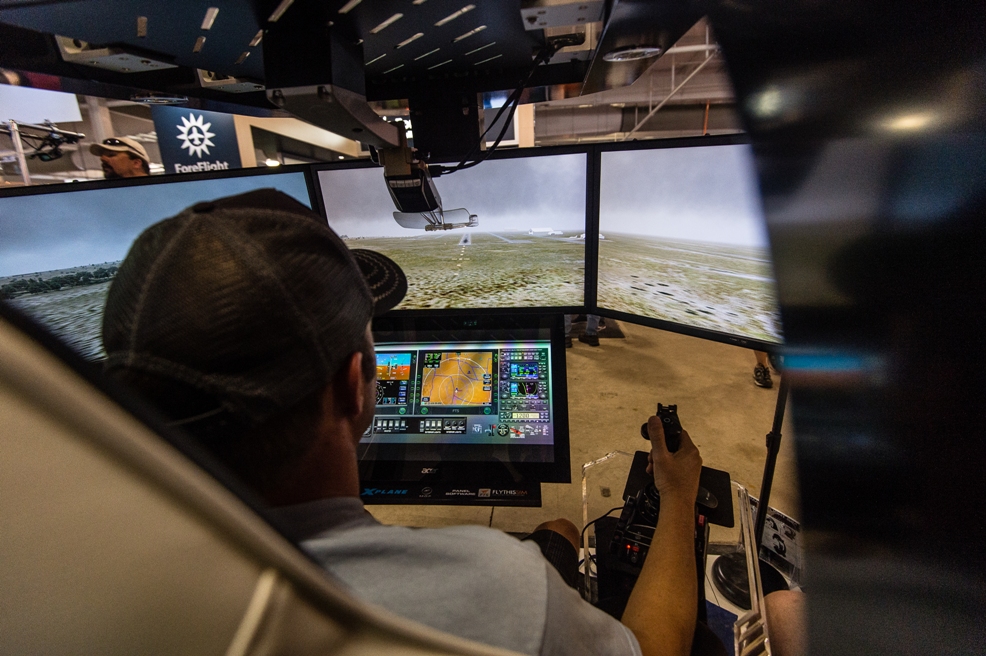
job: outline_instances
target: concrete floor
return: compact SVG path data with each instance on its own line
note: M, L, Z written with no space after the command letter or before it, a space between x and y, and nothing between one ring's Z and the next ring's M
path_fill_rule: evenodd
M582 465L614 451L632 452L649 448L639 434L640 426L656 409L657 402L677 404L680 421L702 453L705 465L730 472L732 479L744 485L754 497L759 495L766 452L765 437L771 429L778 385L771 390L755 387L752 376L755 360L750 350L636 325L619 322L626 339L603 339L596 349L577 341L567 352L571 446L572 484L543 484L542 508L433 506L367 506L381 522L422 527L468 524L488 525L510 532L528 532L544 520L563 517L582 527ZM790 407L785 414L782 442L769 505L796 519L800 518Z

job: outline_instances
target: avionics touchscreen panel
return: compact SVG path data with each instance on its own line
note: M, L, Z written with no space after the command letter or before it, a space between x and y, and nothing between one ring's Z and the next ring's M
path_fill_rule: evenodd
M75 185L48 186L40 193L0 196L0 297L46 326L88 360L105 358L101 337L101 322L107 294L118 267L135 239L147 227L198 202L270 187L277 189L312 207L306 173L297 169L274 174L246 175L238 171L233 175L200 179L182 179L189 176L171 176L145 184L81 189Z
M437 213L397 214L380 167L318 170L317 183L328 224L352 247L377 251L393 259L407 275L410 288L397 310L471 308L574 307L584 304L586 216L586 153L574 153L490 159L475 167L434 179L445 209Z
M745 144L719 145L602 152L601 167L597 307L722 334L770 343L783 341L771 260L751 149Z
M466 316L433 313L418 315L388 315L373 319L377 378L375 414L359 445L360 473L362 481L415 482L465 482L496 487L496 482L570 482L569 433L562 314L492 315Z
M550 342L546 340L436 343L384 343L376 345L377 375L376 416L362 441L367 443L500 444L551 445L554 440Z

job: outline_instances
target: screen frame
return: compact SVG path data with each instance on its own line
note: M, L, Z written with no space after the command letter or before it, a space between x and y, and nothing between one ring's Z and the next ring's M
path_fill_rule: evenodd
M474 485L484 483L508 485L519 483L571 483L571 459L566 356L563 313L515 313L511 315L483 313L467 315L429 310L428 315L388 314L373 319L374 338L385 332L401 332L408 335L430 330L469 330L523 328L545 328L550 329L551 369L554 433L554 461L549 463L527 462L510 462L510 467L520 480L514 477L505 477L503 465L492 462L457 460L434 461L378 458L371 461L361 459L359 468L361 485L365 487L394 483L468 483ZM400 465L406 465L406 470L438 469L436 473L405 474L395 478L390 472L400 469Z
M588 236L599 233L590 231L590 217L594 211L598 216L598 208L593 205L598 197L598 185L593 183L597 164L593 146L586 145L557 146L495 150L486 161L491 161L575 154L584 154L586 161L585 218L584 269L583 304L564 306L536 306L483 308L393 309L387 315L412 317L431 316L436 312L464 315L472 315L477 313L501 315L543 313L581 314L587 310L590 293L594 299L596 282L594 260L590 260L590 242L597 242ZM375 168L379 168L381 189L385 190L382 167L366 159L315 164L311 165L311 177L318 206L317 212L328 222L326 207L317 175L323 171ZM432 162L432 164L457 164L457 162Z
M174 173L109 180L90 180L74 182L0 188L0 198L38 195L118 188L209 180L241 178L266 175L278 175L303 172L308 190L310 208L317 213L315 188L310 164L298 164L274 167L239 168L220 171L212 171L193 173Z
M784 346L784 341L777 343L711 329L609 309L598 304L599 250L602 156L606 152L641 151L709 146L752 145L749 135L738 134L664 139L640 142L596 144L593 149L595 164L593 181L595 206L593 232L594 258L592 264L594 282L592 304L587 306L586 311L600 316L712 341L770 353L778 353ZM773 247L768 243L772 264L774 258Z

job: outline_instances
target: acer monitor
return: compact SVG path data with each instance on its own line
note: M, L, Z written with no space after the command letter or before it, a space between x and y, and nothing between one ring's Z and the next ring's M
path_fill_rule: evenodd
M410 317L386 316L373 320L377 365L376 414L358 446L364 502L523 505L539 504L540 482L570 482L566 371L562 314L488 315L470 317L434 314Z

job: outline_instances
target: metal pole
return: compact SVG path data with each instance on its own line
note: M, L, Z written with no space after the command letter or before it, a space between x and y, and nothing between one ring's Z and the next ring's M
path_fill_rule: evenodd
M782 437L781 432L788 393L788 387L786 377L782 375L780 383L772 428L766 437L767 447L767 458L765 464L755 523L755 547L758 551L762 540L774 472Z
M637 131L679 91L715 57L714 53L708 56L705 60L676 87L655 107L622 139L627 140Z
M9 119L8 123L10 134L13 144L18 163L25 186L31 186L31 181L26 159L24 152L23 145L21 141L19 128L17 122Z

